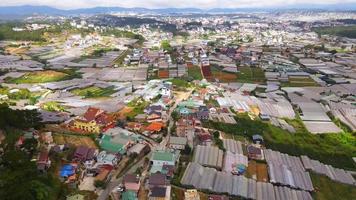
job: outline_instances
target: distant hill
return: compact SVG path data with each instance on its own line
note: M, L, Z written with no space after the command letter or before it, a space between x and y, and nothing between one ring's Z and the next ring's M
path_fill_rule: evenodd
M152 9L136 7L132 8L118 7L97 7L89 8L73 9L67 10L59 9L47 6L30 6L32 5L14 6L0 7L0 15L29 15L36 14L59 15L67 15L90 14L96 14L116 12L124 12L147 13L165 14L180 13L233 13L242 12L265 11L274 11L287 10L291 9L293 10L297 9L306 10L335 10L339 11L343 10L352 11L356 11L356 3L350 3L348 4L340 4L324 5L310 4L296 5L281 7L250 8L216 8L205 10L207 9L191 8L170 8Z

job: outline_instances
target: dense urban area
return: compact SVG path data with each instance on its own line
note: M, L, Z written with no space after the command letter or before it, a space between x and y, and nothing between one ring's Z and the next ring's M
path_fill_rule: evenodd
M306 11L294 11L227 14L215 13L125 13L66 15L36 14L19 19L0 20L0 199L5 200L109 200L200 200L254 199L259 200L356 200L356 12Z

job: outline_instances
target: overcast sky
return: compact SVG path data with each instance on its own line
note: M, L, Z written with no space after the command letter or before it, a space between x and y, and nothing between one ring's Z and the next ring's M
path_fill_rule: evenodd
M356 3L356 0L288 0L0 0L0 6L30 5L45 5L63 9L82 8L102 6L111 6L134 7L159 8L174 7L181 8L185 7L206 8L227 8L250 7L278 7L299 4L297 5L306 4L335 4L352 3Z

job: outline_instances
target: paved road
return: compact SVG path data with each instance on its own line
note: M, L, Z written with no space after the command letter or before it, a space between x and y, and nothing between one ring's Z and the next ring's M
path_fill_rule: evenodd
M174 124L174 120L172 119L171 114L176 108L180 102L189 97L193 91L193 89L191 89L183 95L178 99L175 102L175 103L170 109L168 113L169 117L169 123L167 132L168 132L167 136L163 138L161 143L156 142L150 138L142 135L146 140L150 142L153 147L151 152L138 161L126 171L120 174L122 174L123 175L117 178L113 176L107 186L98 197L98 200L106 200L109 196L112 190L119 186L119 185L122 181L123 176L126 174L131 173L135 173L135 172L139 167L143 166L145 158L150 158L154 149L165 149L168 142L168 139L171 133L171 128L172 128Z
M145 156L138 161L132 166L127 170L122 173L121 172L122 176L117 177L113 177L107 185L107 186L100 194L97 199L98 200L104 200L108 199L109 196L112 191L122 183L123 176L126 174L135 173L137 169L138 168L142 166L143 166L145 158L150 158L152 154L151 152Z

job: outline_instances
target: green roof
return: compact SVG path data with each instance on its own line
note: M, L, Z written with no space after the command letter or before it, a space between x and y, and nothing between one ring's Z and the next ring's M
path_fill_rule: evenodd
M101 148L109 152L118 153L116 152L123 153L124 153L125 149L124 151L124 145L122 144L115 143L111 142L111 137L106 135L104 135L101 140L100 145Z
M168 161L173 161L175 160L174 156L175 155L169 152L161 151L155 151L157 152L153 152L152 159L153 160Z
M122 200L137 200L136 193L132 191L126 191L122 193Z

